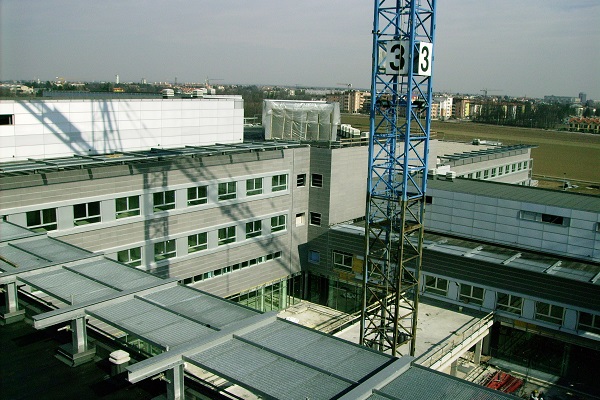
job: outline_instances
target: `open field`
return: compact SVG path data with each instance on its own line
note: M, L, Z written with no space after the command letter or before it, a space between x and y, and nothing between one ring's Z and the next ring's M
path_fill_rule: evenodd
M443 140L447 140L471 142L475 138L485 140L498 141L504 144L529 144L539 146L532 149L533 167L533 173L536 179L540 176L561 179L566 179L581 186L587 186L586 182L592 186L600 186L600 135L584 134L568 132L478 124L469 122L448 122L432 121L432 138ZM352 115L342 114L342 123L348 123L362 130L368 130L369 122L369 117L365 115ZM548 183L549 187L555 186L559 187L561 183ZM600 190L591 190L596 194L600 194Z

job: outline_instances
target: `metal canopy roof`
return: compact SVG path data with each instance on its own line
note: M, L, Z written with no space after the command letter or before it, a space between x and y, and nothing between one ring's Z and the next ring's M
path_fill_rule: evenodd
M188 146L177 148L150 148L149 150L129 151L95 155L74 155L70 157L65 157L42 159L30 159L26 161L6 162L0 163L0 174L22 174L65 169L74 169L87 167L153 161L169 158L185 156L200 157L254 151L276 150L291 147L303 147L307 145L292 141L275 141L271 142L247 142L236 144L218 144L203 146Z
M411 399L444 400L448 399L459 400L474 400L515 399L514 396L480 386L473 383L415 365L414 365L405 372L380 389L376 390L372 396L368 397L369 400L406 400Z

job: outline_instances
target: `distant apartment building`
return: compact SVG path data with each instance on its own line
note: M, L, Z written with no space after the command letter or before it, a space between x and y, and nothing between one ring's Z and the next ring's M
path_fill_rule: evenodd
M543 97L544 102L553 103L570 104L579 103L580 101L580 97L564 96L547 95Z
M365 107L365 100L367 96L367 92L354 90L349 90L341 93L330 94L325 98L329 102L338 102L340 105L340 111L343 113L357 113L362 111ZM370 93L368 93L368 97L370 97Z
M434 119L446 120L453 116L453 98L449 96L437 96L433 98L431 105L431 118Z

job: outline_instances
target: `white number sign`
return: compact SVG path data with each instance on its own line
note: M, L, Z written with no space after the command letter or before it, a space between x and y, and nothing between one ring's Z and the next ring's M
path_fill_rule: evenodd
M383 61L386 75L407 75L409 71L409 41L388 41L386 45L387 52ZM415 44L415 61L413 65L413 74L423 76L431 76L432 56L432 44L427 42L419 42Z

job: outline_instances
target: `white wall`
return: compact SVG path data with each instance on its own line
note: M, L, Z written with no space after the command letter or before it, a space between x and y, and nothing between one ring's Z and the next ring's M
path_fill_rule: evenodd
M152 147L170 148L188 145L209 145L217 143L241 143L243 139L243 101L241 97L221 97L198 99L136 99L0 101L0 114L14 115L13 125L0 125L0 162L70 156L74 154L90 155L124 151L147 150Z

